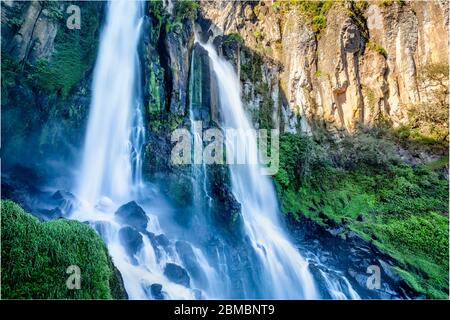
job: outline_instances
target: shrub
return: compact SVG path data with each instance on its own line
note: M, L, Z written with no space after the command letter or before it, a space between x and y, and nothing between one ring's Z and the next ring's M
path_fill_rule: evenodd
M243 39L240 33L238 32L234 32L225 36L225 38L223 42L225 44L237 43L238 44L243 44Z
M276 181L286 187L291 187L298 188L299 185L302 178L308 178L316 167L321 167L327 164L326 163L323 149L313 141L311 137L305 135L301 136L288 133L280 134L280 148L279 153L280 169L275 177Z
M325 161L325 153L312 138L288 134L283 134L280 139L280 168L275 179L283 211L296 217L304 215L323 225L341 225L344 231L339 235L344 237L350 229L396 260L394 268L400 277L418 292L423 293L429 298L448 298L448 214L449 188L448 181L438 173L431 170L448 164L448 156L433 163L414 167L400 163L395 152L395 147L387 131L381 128L369 130L359 130L352 136L345 137L341 142L330 145L327 153L334 161L333 166Z
M361 130L356 132L352 135L346 135L338 145L338 149L334 153L335 159L338 165L348 169L354 168L362 165L369 165L375 167L388 167L398 162L398 156L397 156L394 143L389 139L383 137L383 133L379 131L381 129L372 129L370 130Z
M372 50L378 53L386 58L387 58L388 55L386 49L380 45L371 40L369 40L366 44L366 48L370 50Z
M198 2L194 0L177 0L175 4L174 10L174 14L177 20L181 21L183 19L196 19L199 6Z
M300 12L307 16L311 21L314 30L317 34L326 27L327 22L326 17L329 10L333 4L333 1L291 1L291 3L297 6Z

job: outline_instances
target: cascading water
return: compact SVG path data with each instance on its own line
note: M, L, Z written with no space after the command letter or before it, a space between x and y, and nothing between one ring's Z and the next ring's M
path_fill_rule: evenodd
M278 217L278 205L274 189L269 179L261 174L260 167L256 165L247 164L245 165L231 165L230 169L233 192L236 198L241 204L246 233L250 240L254 249L258 255L263 271L262 279L266 282L263 287L264 295L268 298L288 299L293 298L313 299L319 297L313 279L308 269L308 264L295 247L290 243L281 227ZM232 128L237 130L237 139L241 141L245 139L248 150L239 149L244 144L237 144L237 150L228 150L230 146L227 142L227 154L248 154L255 159L258 154L256 138L246 134L252 127L249 122L243 108L240 96L239 80L231 64L218 56L215 50L209 43L202 46L208 51L217 80L219 89L220 108L223 114L225 128Z
M146 226L142 229L134 229L116 217L117 209L125 203L134 200L145 203L140 190L144 187L141 180L142 153L145 137L140 87L139 61L137 52L143 9L141 1L116 0L109 3L106 24L103 31L94 75L93 96L80 175L75 190L82 203L73 214L73 218L90 223L104 239L115 264L122 274L126 290L131 299L155 298L154 285L164 288L156 294L171 299L193 299L199 297L199 289L203 298L229 298L229 280L232 271L228 267L229 260L224 250L216 247L213 252L214 268L210 264L211 256L205 255L200 248L192 245L174 235L176 240L167 239L163 245L154 239L164 234L157 217L153 212L164 209L156 206L143 206L146 210ZM305 260L287 238L277 218L278 206L273 187L268 178L260 175L259 166L245 165L240 166L232 165L230 169L233 192L237 200L241 203L246 233L259 260L250 262L259 265L251 270L260 270L257 296L267 298L315 298L319 296ZM216 75L225 127L239 129L245 131L252 128L243 110L239 92L239 82L231 64L218 57L211 45L204 45L212 62L212 68ZM166 266L173 263L188 269L191 279L190 285L186 286L169 279L166 273ZM197 193L204 198L208 196L206 185L206 169L203 163L193 167L193 178L199 181ZM201 133L196 132L193 100L194 89L191 85L190 119L195 143L201 143ZM122 238L124 233L140 243L132 254ZM247 145L253 158L258 155L256 139L249 139ZM341 288L332 281L327 281L336 293L331 296L339 298L346 295L340 293ZM254 297L247 292L253 288L247 288L238 293L241 298ZM238 149L229 151L233 153L248 152ZM237 264L241 267L240 257L236 256Z
M122 274L126 290L131 299L140 299L155 298L152 285L162 285L162 291L156 294L171 299L194 299L198 293L192 289L169 280L164 271L168 263L183 265L175 245L180 242L167 240L164 245L156 245L155 236L164 234L156 216L148 213L153 209L147 210L146 217L147 223L146 228L138 230L130 227L127 222L119 221L115 214L118 207L129 201L142 199L139 190L144 186L141 180L142 152L145 130L142 116L139 65L137 50L140 33L144 3L140 1L114 0L109 3L106 24L102 33L97 61L94 73L93 94L81 170L75 192L81 201L81 205L73 214L73 218L90 223L104 239L115 264ZM200 250L188 244L192 250L194 257L205 270L207 281L212 282L215 274ZM131 255L126 237L131 237L138 247ZM210 297L205 290L203 297ZM197 285L194 278L192 284Z
M193 146L192 150L191 159L193 159L193 163L191 164L193 185L193 193L195 208L196 211L202 215L203 211L207 209L212 199L209 195L207 189L207 182L206 165L203 161L203 156L201 150L203 149L202 128L202 122L197 120L196 111L201 105L201 98L202 94L201 89L201 85L196 85L196 58L193 54L191 58L191 63L190 68L191 72L189 80L189 116ZM206 197L207 201L203 201Z
M78 196L83 200L92 203L99 200L103 196L120 201L126 201L140 184L141 161L140 156L144 138L144 128L140 109L141 105L141 98L136 89L139 85L137 79L137 67L138 63L137 48L140 33L142 10L140 1L111 1L106 23L100 42L99 53L94 73L93 96L86 137L82 164L77 191Z

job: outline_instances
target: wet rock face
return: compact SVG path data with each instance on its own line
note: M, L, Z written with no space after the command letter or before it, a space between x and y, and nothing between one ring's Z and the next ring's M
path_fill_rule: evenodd
M50 18L50 13L45 4L37 1L33 1L26 7L21 7L13 3L2 3L2 7L6 9L7 13L11 11L16 14L20 14L18 18L23 22L11 41L7 46L7 52L20 61L28 59L33 63L40 59L48 59L51 55L54 49L54 42L59 26L57 22Z
M302 252L314 252L314 256L310 261L310 267L313 274L317 279L321 279L320 270L326 265L327 268L333 268L344 271L344 275L349 281L358 293L362 293L366 297L378 299L402 299L421 298L403 281L399 277L392 269L395 264L392 258L380 252L376 247L360 238L354 232L349 232L345 240L340 237L340 232L342 228L336 227L332 227L326 228L303 216L297 221L290 215L287 216L288 226L297 241L298 246L302 248ZM372 268L379 268L381 281L380 288L369 289L367 285L369 278L373 273ZM321 285L321 280L317 282ZM324 293L328 290L322 290Z
M164 269L164 275L171 281L189 288L190 286L190 278L186 270L180 266L176 264L172 263L167 263Z
M138 231L131 227L128 226L121 229L120 229L119 233L119 237L121 242L125 248L127 253L131 260L133 264L137 264L137 260L136 260L135 256L143 246L143 240L142 236Z
M190 59L189 51L193 44L193 25L191 20L184 20L183 29L178 32L170 32L165 39L165 43L168 53L168 58L167 65L171 67L166 70L171 73L170 74L172 89L170 99L170 112L173 114L182 115L186 115L186 95L188 91L188 82Z
M145 231L147 227L148 222L148 218L143 209L134 201L132 201L122 206L116 211L115 215L119 222L123 224L128 225L136 229L136 230Z
M203 286L207 285L207 280L205 275L202 269L197 260L193 250L191 246L188 242L184 241L178 241L174 244L178 255L192 278L198 286Z
M67 216L80 205L80 203L76 196L70 192L65 190L58 190L53 194L51 199L57 207L61 212L63 216Z
M357 26L349 19L343 27L342 32L342 45L344 50L349 53L354 53L360 50L361 46L361 43L360 32Z

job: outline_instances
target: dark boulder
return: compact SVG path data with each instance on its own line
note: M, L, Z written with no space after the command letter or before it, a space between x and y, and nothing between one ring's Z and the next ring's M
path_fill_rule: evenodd
M170 241L169 240L164 234L158 234L160 235L155 236L155 240L158 245L164 248L170 245Z
M164 300L164 294L162 290L162 285L157 283L155 283L150 286L150 292L152 297L157 300Z
M150 243L152 246L156 256L158 263L161 257L161 251L156 240L156 237L154 233L148 231L144 231L143 234L149 239Z
M207 283L206 277L202 269L197 260L193 250L190 244L185 241L178 241L174 244L178 255L181 260L189 273L194 281L195 279L197 285L206 285Z
M115 215L119 222L123 224L128 225L140 231L145 231L147 227L148 222L148 218L145 212L135 201L132 201L122 206L116 211Z
M180 266L176 264L172 263L167 263L164 269L164 275L171 281L178 284L182 285L186 287L190 287L190 278L186 270Z
M204 299L203 298L203 295L201 290L197 289L193 289L193 292L195 299L200 300Z
M131 227L127 226L119 230L119 238L131 260L133 264L137 264L137 259L136 261L135 254L142 248L143 244L143 241L142 236L138 231Z
M54 204L61 212L63 217L67 217L68 216L76 209L77 209L80 203L76 196L71 193L71 192L63 190L58 190L52 195L51 200L52 204Z
M52 209L39 209L37 213L39 217L46 221L49 220L54 220L60 218L61 218L64 216L60 209L59 208L56 208Z

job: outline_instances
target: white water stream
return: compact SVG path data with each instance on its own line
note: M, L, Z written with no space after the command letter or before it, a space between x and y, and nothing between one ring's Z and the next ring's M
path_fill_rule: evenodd
M151 299L150 286L155 283L161 284L166 298L173 299L194 299L195 295L192 289L169 281L164 274L164 266L169 262L182 265L172 242L163 250L159 250L159 257L145 232L150 232L157 235L163 233L158 222L158 218L145 208L149 222L145 231L141 230L142 244L138 252L132 257L127 253L119 232L123 225L117 221L114 212L122 205L129 201L138 199L143 185L141 180L142 162L142 148L144 144L145 134L142 113L142 99L140 89L139 60L137 50L140 37L143 12L145 2L124 0L115 0L108 3L106 23L102 32L97 60L94 73L93 94L86 136L83 159L76 189L76 193L82 203L72 217L81 221L87 221L96 228L105 240L115 265L121 272L127 293L131 299ZM196 258L205 262L204 258L197 248L193 248ZM213 277L213 272L207 273Z
M279 212L277 199L273 185L267 177L261 174L260 166L252 164L235 164L230 166L233 193L240 204L245 226L246 233L250 239L252 246L257 253L263 268L262 278L265 282L267 298L288 299L313 299L319 297L311 274L308 269L308 263L288 239L280 224L278 216ZM239 149L245 144L227 144L227 154L248 154L253 158L258 158L258 150L256 138L245 133L253 129L244 111L240 95L239 79L231 64L217 55L216 51L209 43L202 46L208 51L217 80L219 89L219 97L221 110L223 114L225 128L237 129L238 141L246 141L245 146L249 149ZM237 146L237 150L230 150L231 145Z

